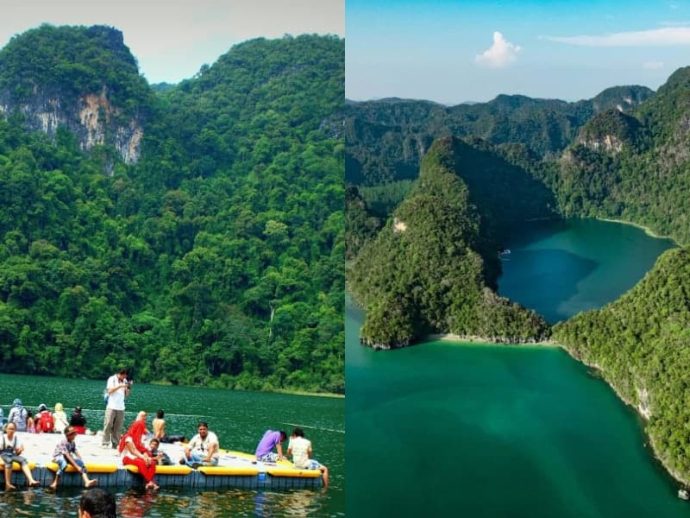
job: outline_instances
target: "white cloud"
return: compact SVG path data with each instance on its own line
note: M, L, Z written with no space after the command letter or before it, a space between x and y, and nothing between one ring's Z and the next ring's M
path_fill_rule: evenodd
M663 68L664 64L662 61L648 61L643 63L643 68L649 70L657 70Z
M583 35L564 37L557 37L545 36L543 38L551 41L581 46L602 47L623 47L646 46L665 46L690 45L690 27L686 26L684 27L667 27L642 31L637 31L623 32L600 35Z
M480 54L475 56L475 60L478 64L492 68L502 68L513 62L517 59L517 54L521 51L521 47L507 41L500 32L493 32L493 45Z

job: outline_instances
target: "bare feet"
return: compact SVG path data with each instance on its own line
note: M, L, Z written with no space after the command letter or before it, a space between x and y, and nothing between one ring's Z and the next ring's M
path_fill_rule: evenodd
M16 490L17 489L15 485L10 484L6 484L5 490L8 491Z
M33 480L28 483L29 487L38 487L40 485L39 481Z
M159 487L155 482L151 481L147 483L145 487L148 490L153 490L155 491L159 489Z
M90 488L93 487L98 484L98 480L97 479L93 479L86 482L85 485L86 488Z
M49 490L56 491L57 487L57 483L55 482L56 483L51 483L48 487Z

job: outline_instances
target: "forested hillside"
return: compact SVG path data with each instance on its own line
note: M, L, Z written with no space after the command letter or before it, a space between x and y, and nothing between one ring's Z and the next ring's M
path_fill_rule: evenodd
M653 94L646 86L610 87L592 99L570 103L558 100L537 99L516 95L501 95L487 103L465 104L450 107L426 101L387 99L379 101L353 102L346 103L345 136L347 145L346 164L346 178L349 183L367 185L416 178L420 160L436 138L448 136L480 138L496 145L510 143L522 144L541 157L553 158L574 141L580 128L596 114L611 109L619 109L628 113Z
M378 235L363 246L348 273L348 282L355 297L366 309L366 319L361 331L362 340L373 347L384 348L406 346L432 332L442 332L508 342L538 341L546 336L546 323L534 313L497 296L492 290L498 273L494 224L477 208L480 203L489 211L502 196L500 192L472 188L473 178L469 175L469 186L455 168L467 160L464 155L477 152L459 140L448 138L437 141L423 159L419 182ZM484 185L490 186L501 181L498 172L487 169ZM366 221L365 216L360 214L358 221Z
M344 279L344 142L328 132L324 122L342 108L344 77L344 42L336 37L306 36L251 40L234 47L211 66L204 66L194 78L155 90L139 77L146 90L132 98L116 88L137 64L127 48L117 47L118 61L102 55L103 36L114 28L44 27L14 38L0 53L0 87L21 93L21 102L9 99L0 122L0 368L4 371L101 378L120 365L129 366L137 380L246 388L344 392L343 301ZM129 116L135 98L143 137L137 162L125 163L105 127L103 140L85 152L79 134L63 124L48 134L32 132L31 113L24 108L38 105L22 88L28 80L56 95L76 96L78 101L98 93L113 109L113 118ZM70 79L41 76L41 64L58 56ZM36 67L24 66L21 78L13 75L21 56L29 56ZM50 50L32 44L56 41ZM106 63L109 75L96 68Z
M690 371L690 254L687 249L676 249L667 252L661 257L651 272L633 289L618 300L600 310L583 313L555 327L554 338L566 346L573 356L600 369L607 381L612 384L620 395L649 417L647 429L659 458L680 478L690 481L690 439L687 428L690 418L688 379Z

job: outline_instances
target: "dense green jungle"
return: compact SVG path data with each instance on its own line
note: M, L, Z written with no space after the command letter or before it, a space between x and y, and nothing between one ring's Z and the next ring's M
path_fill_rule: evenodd
M676 478L690 482L690 277L690 207L690 67L677 70L657 92L639 86L611 87L592 99L573 103L502 95L487 103L447 106L425 101L394 99L345 103L346 169L346 251L348 288L366 312L361 342L379 348L406 346L434 333L452 333L467 338L516 343L549 340L563 345L573 356L598 369L619 395L647 418L647 431L659 459ZM529 220L589 217L631 222L672 238L682 247L666 251L642 281L618 300L598 310L584 312L554 326L547 325L541 316L495 294L500 270L499 254L508 238Z
M344 393L344 222L343 199L344 142L334 121L342 108L344 93L344 41L338 37L307 35L270 40L258 39L238 44L194 76L175 85L149 85L118 30L110 27L57 27L45 25L14 37L0 52L0 371L101 379L124 365L138 381L252 389Z

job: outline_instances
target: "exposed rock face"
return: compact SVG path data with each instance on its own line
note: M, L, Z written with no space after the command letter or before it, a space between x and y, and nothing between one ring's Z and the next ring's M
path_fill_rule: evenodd
M619 153L627 146L635 146L640 132L640 124L638 120L617 110L608 110L595 116L581 130L576 142L592 150L613 154Z
M60 126L74 134L81 148L86 151L101 145L114 148L127 164L138 161L143 133L143 123L148 117L152 97L150 88L139 72L137 62L124 42L122 33L113 27L103 26L68 26L56 27L46 24L14 37L0 51L0 112L6 115L19 114L28 128L54 136Z
M603 151L615 154L621 152L623 148L623 143L619 138L614 135L605 135L599 139L581 140L579 143L590 149L597 151Z
M144 133L140 121L136 118L124 120L120 111L112 105L108 97L107 88L97 94L92 93L81 96L76 103L65 104L58 94L42 92L36 89L30 101L13 106L6 92L0 92L0 113L11 113L17 111L25 116L28 127L33 130L42 131L53 137L60 126L65 127L77 136L81 149L88 150L98 145L110 144L114 146L126 164L134 163L139 159L141 142Z

